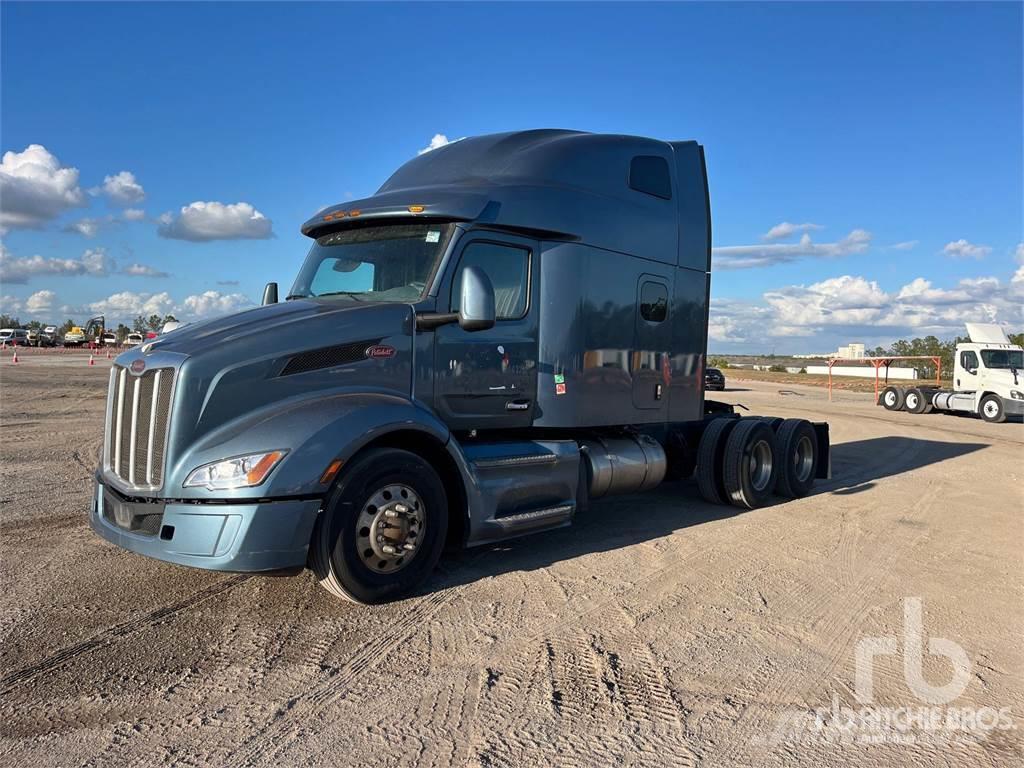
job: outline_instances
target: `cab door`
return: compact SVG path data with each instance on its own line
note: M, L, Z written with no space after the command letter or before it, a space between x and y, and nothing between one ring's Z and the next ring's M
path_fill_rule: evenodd
M480 267L488 276L495 290L496 323L490 330L469 332L454 323L438 327L434 333L435 408L451 429L458 430L526 427L531 424L535 411L539 312L532 277L539 248L536 241L493 233L472 233L460 246L451 277L442 284L438 305L439 311L458 311L462 269L470 265Z
M669 351L671 347L671 319L669 315L670 277L646 273L639 276L637 292L634 348L631 355L632 397L634 408L650 412L644 414L645 421L654 416L667 414L670 373Z

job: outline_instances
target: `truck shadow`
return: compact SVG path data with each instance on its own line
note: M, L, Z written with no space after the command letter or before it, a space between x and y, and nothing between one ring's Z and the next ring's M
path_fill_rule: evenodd
M534 570L588 554L606 552L665 537L686 528L736 516L746 511L734 507L710 504L704 501L693 481L667 482L654 491L644 494L619 496L594 501L586 511L578 513L572 526L443 555L437 576L428 583L424 592L468 583L509 572ZM980 443L955 443L894 436L887 436L834 445L832 449L833 478L816 482L812 496L831 494L847 495L871 490L880 480L966 455L988 446ZM787 500L776 498L766 508L786 504Z

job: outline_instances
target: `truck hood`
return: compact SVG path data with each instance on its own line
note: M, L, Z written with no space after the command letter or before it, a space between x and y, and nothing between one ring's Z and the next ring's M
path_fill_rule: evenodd
M174 415L168 446L168 458L174 458L201 437L240 429L243 424L266 418L266 414L300 400L325 397L341 393L381 392L411 399L414 313L411 304L363 304L337 301L293 300L183 327L119 355L118 364L128 367L140 357L151 367L163 359L179 359L174 385L173 406Z

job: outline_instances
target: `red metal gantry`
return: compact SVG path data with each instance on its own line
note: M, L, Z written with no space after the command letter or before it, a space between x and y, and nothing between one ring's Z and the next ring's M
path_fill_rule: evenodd
M929 360L935 365L936 373L935 381L936 385L940 385L941 367L941 357L926 355L924 356L896 356L849 358L830 358L828 362L828 374L829 378L828 387L830 403L832 399L832 369L835 364L848 362L859 363L869 362L875 369L875 401L877 404L879 393L879 371L884 365L885 371L884 383L888 385L888 374L891 363L898 360Z

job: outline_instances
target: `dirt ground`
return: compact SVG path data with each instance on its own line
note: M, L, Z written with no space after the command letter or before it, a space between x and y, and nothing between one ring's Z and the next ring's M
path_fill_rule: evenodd
M820 388L743 381L715 396L759 412L831 422L834 476L805 499L741 514L702 502L693 483L666 484L653 494L602 500L568 529L444 557L439 573L420 596L372 609L333 600L308 573L292 578L217 574L165 564L119 550L91 533L85 519L100 442L107 363L29 361L14 367L0 360L0 675L0 763L6 766L362 766L902 766L1003 766L1024 763L1024 561L1024 427L942 415L891 414L872 405L870 396L842 391L831 405ZM900 638L899 652L874 658L872 712L929 707L903 667L916 647L903 613L916 603L923 608L923 678L935 688L955 678L953 665L940 653L952 643L965 650L969 672L963 692L935 706L943 723L952 711L964 726L935 730L918 714L910 729L882 734L844 727L841 707L858 708L855 652L863 638Z

